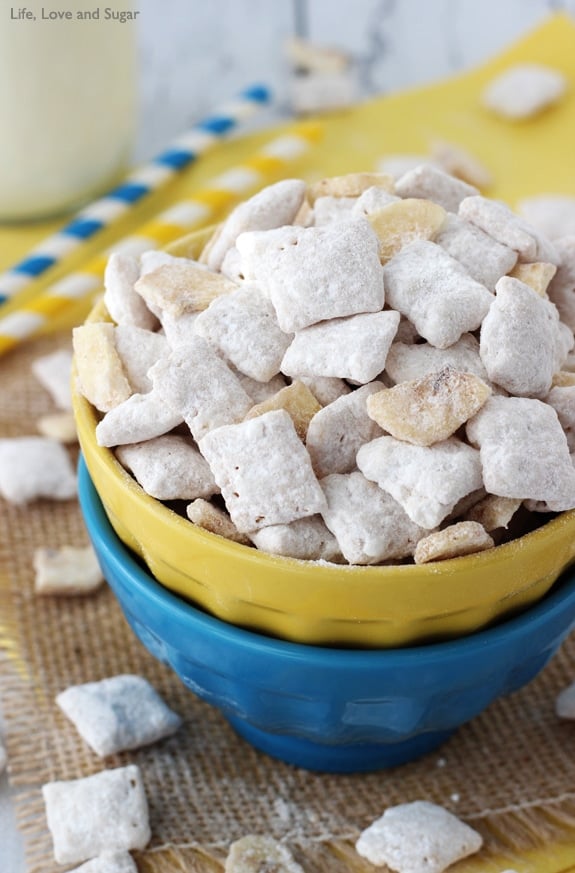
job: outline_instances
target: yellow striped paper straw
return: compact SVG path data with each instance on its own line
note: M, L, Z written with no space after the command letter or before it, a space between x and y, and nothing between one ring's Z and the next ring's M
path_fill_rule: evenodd
M315 123L304 123L273 140L246 161L216 177L190 199L182 201L163 212L156 218L142 226L135 235L127 237L90 261L81 271L73 273L47 288L0 319L0 355L43 330L72 303L90 296L100 289L108 257L112 251L138 255L147 250L162 247L182 235L208 225L220 213L229 208L243 196L284 175L288 165L302 155L322 137L322 126Z

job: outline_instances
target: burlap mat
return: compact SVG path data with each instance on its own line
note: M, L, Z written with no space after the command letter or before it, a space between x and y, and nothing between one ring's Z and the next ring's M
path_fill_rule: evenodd
M0 500L0 688L6 720L10 780L17 789L17 816L27 838L29 873L56 873L50 837L46 827L39 785L48 780L76 778L133 760L142 768L150 805L153 837L149 850L136 857L141 873L177 871L220 871L230 842L249 832L269 833L286 841L308 873L373 870L352 849L357 833L391 804L421 798L437 801L472 823L485 836L485 846L472 869L503 869L528 848L570 842L575 832L575 725L558 722L553 713L554 696L575 677L575 638L568 642L544 673L527 688L497 703L457 733L439 752L395 770L356 776L317 775L282 764L257 752L236 736L221 715L184 688L172 672L154 660L133 636L108 588L84 599L37 598L33 595L32 551L37 546L88 542L77 503L39 502L21 509ZM70 685L123 672L144 674L186 722L175 737L149 748L101 761L84 744L53 702L56 693ZM0 437L34 433L37 416L53 409L51 400L30 374L30 360L67 342L67 336L38 340L0 361ZM489 860L496 856L509 859L507 864L492 868Z

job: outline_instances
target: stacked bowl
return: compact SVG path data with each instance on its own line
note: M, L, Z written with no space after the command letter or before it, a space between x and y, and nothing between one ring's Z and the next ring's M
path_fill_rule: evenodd
M575 623L575 572L569 569L575 558L575 511L565 512L517 539L476 554L420 565L343 566L270 555L204 531L145 493L109 450L96 445L95 430L98 419L92 406L76 392L73 402L83 458L80 467L80 498L87 527L107 579L136 635L152 654L169 664L191 691L219 708L237 731L257 748L286 761L311 769L338 772L364 771L397 765L430 751L496 699L528 683L546 664ZM193 258L204 241L202 236L184 240L172 253ZM110 318L101 302L88 319L93 322Z

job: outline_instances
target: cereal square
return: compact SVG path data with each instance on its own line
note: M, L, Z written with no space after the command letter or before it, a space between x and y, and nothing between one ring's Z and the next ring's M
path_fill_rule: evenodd
M69 349L61 349L35 359L31 367L33 374L48 392L59 409L68 411L72 409L71 387L72 353Z
M362 832L356 844L357 853L377 866L388 866L399 873L441 873L457 861L479 851L483 842L481 835L442 807L427 801L415 801L388 808L383 815Z
M412 555L417 542L427 532L411 520L396 500L388 493L356 471L348 474L331 474L320 481L328 506L321 512L326 525L335 536L345 558L350 564L369 565L403 558Z
M101 757L148 745L176 733L182 722L181 718L168 708L160 696L146 679L136 675L124 674L67 688L56 697L56 703L74 725L86 743Z
M138 258L134 256L115 252L109 255L104 276L104 303L110 315L118 325L131 325L150 331L156 329L158 325L158 321L156 317L148 308L144 300L135 290L135 285L140 276L140 263Z
M319 515L315 515L297 520L288 524L272 525L251 533L250 538L256 547L268 553L286 556L301 560L323 561L341 563L343 559L338 542Z
M459 262L450 256L437 244L427 241L416 241L406 246L385 265L384 274L387 301L391 307L406 316L415 326L419 334L436 347L444 349L456 342L463 333L473 331L478 328L489 309L494 296L485 287L473 279Z
M162 357L169 353L168 343L165 336L128 324L116 326L114 334L115 346L122 363L123 368L134 393L146 393L152 389L152 384L147 375L150 368Z
M247 395L237 377L207 341L202 337L195 335L186 344L174 349L168 357L161 360L149 371L155 390L159 392L170 408L181 415L197 441L210 430L242 420L252 406L251 398Z
M91 546L84 547L64 546L58 549L48 548L39 548L34 551L33 561L35 572L35 593L42 595L81 595L91 593L103 585L104 579L96 554Z
M428 199L442 206L446 211L455 213L463 199L479 193L476 188L428 163L419 166L407 172L397 180L395 191L401 198L419 198Z
M250 274L268 293L276 310L279 326L286 333L297 331L317 322L367 312L377 312L383 308L384 300L383 273L379 258L379 242L367 220L357 220L334 223L318 228L285 227L265 232L244 234L237 239L237 246Z
M41 498L64 500L75 498L77 491L76 477L68 453L60 443L44 437L36 436L21 437L0 439L0 496L12 503L22 504Z
M456 215L450 214L434 241L450 255L462 264L472 278L493 292L497 281L516 265L518 253L508 246L498 242L474 224L463 220Z
M560 259L553 244L547 240L533 227L513 212L505 203L480 196L472 196L463 200L459 208L459 217L475 225L500 243L509 247L518 253L519 260L528 262L539 261L546 261L557 264Z
M105 852L119 852L145 848L151 836L148 817L148 807L140 770L135 764L124 767L102 771L91 776L75 780L50 782L42 787L48 825L53 839L55 860L61 864L80 862L93 858Z
M368 415L366 403L368 397L374 393L383 389L383 383L375 381L337 399L316 413L309 424L307 435L306 444L316 475L321 478L331 473L347 473L355 469L357 452L362 445L382 435L381 427Z
M545 65L533 63L523 63L510 66L490 81L482 93L481 100L485 107L504 119L517 120L532 117L560 99L566 90L566 79L561 72Z
M484 381L488 380L487 373L481 360L478 341L471 333L464 333L457 342L445 349L438 349L428 343L410 343L394 342L387 355L385 371L396 384L421 378L441 369L445 366L449 366L458 371L474 374Z
M286 524L322 511L325 504L323 493L313 472L309 455L297 435L291 418L285 410L277 410L238 424L216 428L199 441L200 450L209 463L232 520L240 532L247 532L275 524Z
M308 376L337 377L365 384L376 378L384 369L388 351L398 328L400 317L396 311L357 314L346 318L334 319L312 325L296 333L292 342L285 353L281 366L282 372L289 376Z
M262 231L289 225L294 219L304 200L306 193L306 183L296 179L287 179L268 186L246 201L240 204L233 210L225 221L206 254L205 261L211 270L219 270L227 251L234 246L239 235L249 231Z
M98 445L108 447L141 442L160 436L170 431L184 421L182 415L168 406L159 390L153 390L144 394L134 394L121 404L108 412L98 424L95 431L96 438Z
M169 434L138 443L120 446L116 451L116 455L121 464L132 473L147 494L160 500L192 500L198 498L210 497L218 491L209 466L191 440L181 435Z
M470 443L479 447L485 487L489 493L500 496L547 502L551 511L562 511L575 508L575 471L570 456L567 440L555 411L551 406L537 399L514 397L492 396L478 413L465 426Z
M382 436L361 447L357 456L357 464L362 473L392 495L414 522L423 528L432 529L441 523L461 499L482 486L481 463L478 451L454 437L428 447L416 446L398 440L391 436Z
M280 329L272 302L257 286L247 284L228 295L215 300L195 321L193 329L196 334L203 337L220 351L239 371L260 382L266 382L279 373L283 355L293 337Z
M560 367L563 349L559 323L559 317L556 307L520 280L504 276L497 284L495 297L481 327L480 354L490 380L517 396L542 396L549 392L554 374Z

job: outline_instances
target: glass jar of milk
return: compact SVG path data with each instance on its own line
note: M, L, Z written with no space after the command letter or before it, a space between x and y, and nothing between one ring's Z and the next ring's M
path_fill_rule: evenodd
M9 6L7 2L0 2L0 221L20 221L52 216L79 206L114 183L130 159L135 129L136 107L136 56L134 20L138 14L130 0L108 0L109 6L99 6L91 0L26 0L28 6Z

